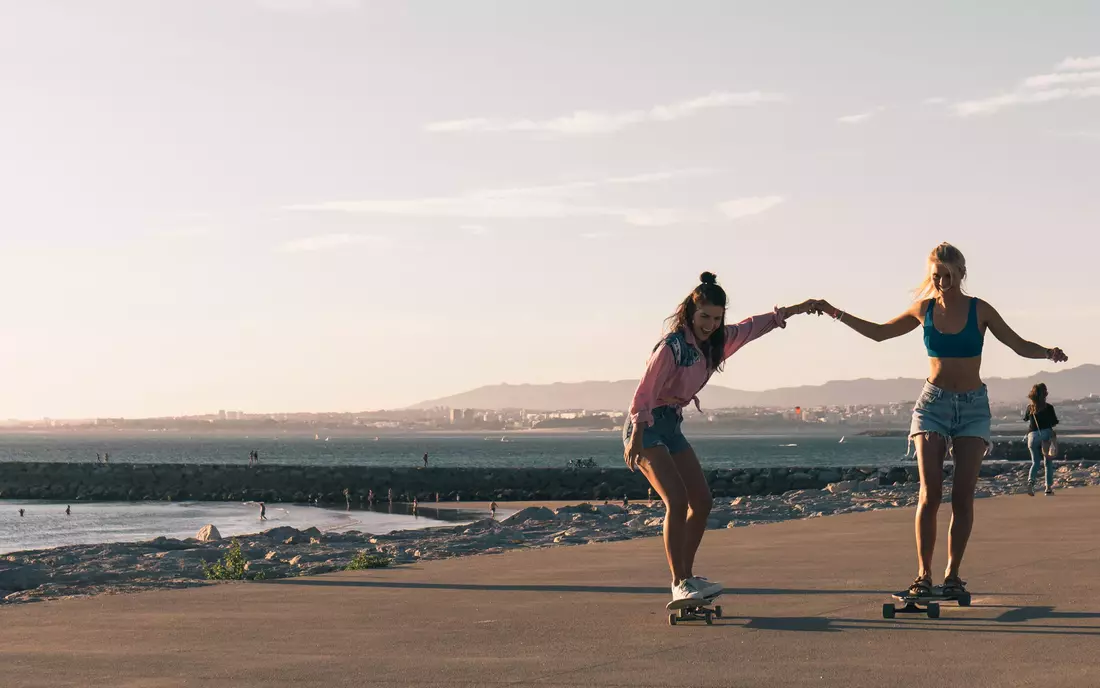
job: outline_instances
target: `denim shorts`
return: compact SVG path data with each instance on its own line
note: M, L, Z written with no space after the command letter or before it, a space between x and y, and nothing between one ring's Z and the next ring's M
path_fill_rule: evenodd
M660 406L652 410L653 423L643 429L643 448L648 449L657 446L665 446L671 454L676 454L690 447L690 444L681 431L682 415L681 409L673 406ZM624 448L628 447L635 427L628 412L623 428L623 438Z
M986 443L987 449L991 447L991 414L987 387L983 384L979 389L963 392L951 392L926 382L914 407L909 434L909 438L925 433L936 433L950 440L959 437L979 437Z

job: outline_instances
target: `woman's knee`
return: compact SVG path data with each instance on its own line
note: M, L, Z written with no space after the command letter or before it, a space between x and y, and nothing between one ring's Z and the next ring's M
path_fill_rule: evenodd
M713 499L709 493L705 495L694 495L689 498L689 507L692 513L696 515L709 516L712 509Z
M918 499L918 505L922 508L929 509L927 508L935 509L939 507L942 501L942 486L938 489L930 489L922 485Z

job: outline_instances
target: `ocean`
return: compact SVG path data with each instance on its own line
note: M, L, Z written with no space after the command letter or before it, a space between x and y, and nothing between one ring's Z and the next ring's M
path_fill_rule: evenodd
M431 467L566 467L570 459L593 459L599 467L623 468L621 436L618 431L578 433L423 434L367 436L257 436L187 435L171 433L74 435L53 433L0 433L0 461L61 462L95 462L97 453L108 452L111 463L247 464L249 450L258 450L261 464L321 465L421 466L423 453L428 453ZM687 433L705 469L742 467L890 465L907 463L905 437L848 436L812 434L758 435L710 435ZM1021 435L1012 435L994 439L1020 439Z
M421 506L415 515L407 504L376 504L374 510L311 507L305 505L266 503L266 521L259 521L259 507L252 503L206 502L56 502L40 500L0 500L0 553L71 545L143 541L162 536L182 539L192 537L206 524L214 524L223 537L258 532L287 525L300 529L315 527L322 531L356 530L373 534L469 522L489 515L469 510L443 509ZM511 511L498 511L498 518L506 517ZM66 506L71 506L71 514L65 514ZM25 516L19 516L19 508L24 508Z

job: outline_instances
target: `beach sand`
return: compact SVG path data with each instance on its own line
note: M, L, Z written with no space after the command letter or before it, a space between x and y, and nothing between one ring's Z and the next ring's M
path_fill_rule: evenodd
M1095 648L1100 636L1100 548L1095 535L1095 514L1100 512L1100 487L1060 490L1055 497L1016 495L978 500L976 524L963 572L975 597L967 609L945 602L940 620L911 615L886 621L880 611L890 592L907 586L914 576L912 509L890 509L707 532L696 571L725 583L724 618L709 627L701 623L667 625L668 574L659 537L581 546L514 550L501 554L419 562L396 568L0 607L0 652L5 686L359 686L372 684L440 686L534 685L759 686L1094 686ZM943 505L934 571L943 571L950 508Z

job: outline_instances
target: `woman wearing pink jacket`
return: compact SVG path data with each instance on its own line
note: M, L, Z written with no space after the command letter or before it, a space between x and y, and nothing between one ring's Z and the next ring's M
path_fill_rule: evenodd
M623 428L624 456L628 469L641 471L665 503L664 544L672 578L672 601L710 597L722 591L722 585L694 574L693 563L705 530L712 503L711 492L696 454L681 431L682 408L692 401L698 406L697 395L715 371L722 369L723 362L747 343L775 329L785 327L787 316L811 312L812 301L751 317L735 325L725 325L727 295L711 272L703 272L700 283L683 301L668 321L669 333L653 350L635 394Z

